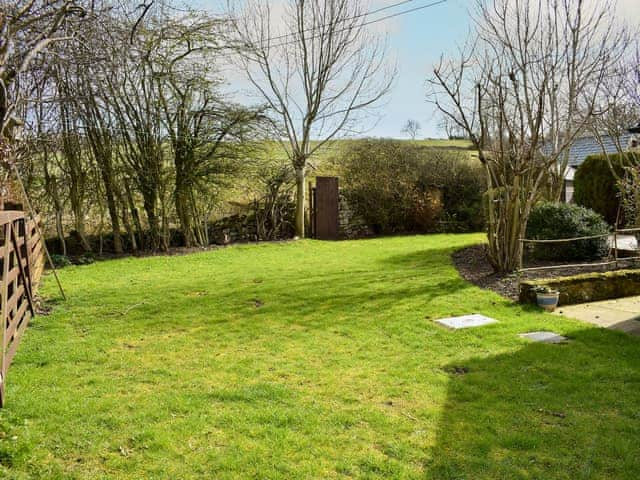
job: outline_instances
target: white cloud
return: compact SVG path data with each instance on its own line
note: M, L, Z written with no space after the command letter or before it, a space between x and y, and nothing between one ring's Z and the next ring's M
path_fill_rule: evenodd
M640 0L618 0L618 4L617 13L620 17L622 19L630 24L630 26L638 28L640 25Z

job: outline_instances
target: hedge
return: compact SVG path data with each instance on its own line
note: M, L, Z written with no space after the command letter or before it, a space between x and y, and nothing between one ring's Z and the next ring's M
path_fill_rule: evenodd
M574 182L574 200L577 204L593 210L603 216L610 225L615 225L620 210L619 190L617 184L616 175L621 178L625 173L625 167L632 164L632 155L639 155L636 153L627 153L623 154L608 155L609 160L603 155L593 155L586 158L576 171Z
M334 161L338 165L343 193L350 207L376 234L421 233L440 231L468 232L482 230L484 221L482 198L486 189L484 172L479 162L472 160L466 152L455 152L417 146L408 142L384 139L364 139L352 143Z

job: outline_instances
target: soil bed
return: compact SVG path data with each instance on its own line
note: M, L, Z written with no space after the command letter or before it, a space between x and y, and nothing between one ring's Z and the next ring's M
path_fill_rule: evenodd
M517 301L519 296L519 279L526 279L531 280L562 277L585 273L612 271L617 269L613 266L607 266L589 265L585 267L569 267L557 262L530 262L527 267L537 267L558 265L558 269L527 272L522 273L519 278L517 274L495 274L487 258L485 245L476 245L456 251L453 255L453 262L459 272L464 279L482 288L491 290L509 299ZM629 262L621 261L620 268L633 268L634 265Z

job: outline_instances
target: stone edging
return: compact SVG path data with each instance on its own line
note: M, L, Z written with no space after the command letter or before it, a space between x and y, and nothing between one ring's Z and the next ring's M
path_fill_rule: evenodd
M618 270L610 272L581 274L568 277L561 277L546 279L521 281L519 289L519 297L520 303L536 303L536 295L534 290L536 286L544 285L560 291L560 298L559 305L569 305L588 302L608 300L623 297L640 295L640 270Z

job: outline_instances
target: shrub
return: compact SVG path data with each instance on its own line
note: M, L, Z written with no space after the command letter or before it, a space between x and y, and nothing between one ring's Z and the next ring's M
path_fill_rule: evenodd
M526 233L528 239L544 240L602 235L608 233L610 229L602 216L592 210L572 204L543 202L532 209ZM582 240L558 244L535 244L527 251L537 260L569 261L596 260L602 258L608 254L607 237L602 238Z
M479 161L469 159L466 155L437 152L430 152L426 158L425 175L434 177L433 181L442 191L443 211L441 217L441 227L443 231L452 232L476 232L484 229L484 218L483 197L486 191L485 171Z
M343 192L352 210L358 215L378 234L387 234L433 228L435 224L435 216L425 211L428 202L422 201L427 194L417 186L420 167L418 149L407 142L388 140L364 140L351 144L341 157L340 162L342 168ZM419 209L427 218L419 221Z
M96 255L91 252L87 252L80 256L76 259L76 263L80 265L86 265L94 263L96 260Z
M393 140L363 140L351 144L337 162L340 167L342 190L350 208L372 228L375 233L382 234L417 232L430 232L443 230L468 231L482 229L482 196L484 191L483 174L478 166L472 164L466 153L458 153L417 146L411 143Z
M620 196L621 206L624 217L624 225L629 228L633 228L640 227L640 164L626 168L626 175L618 181L618 186L620 190Z
M629 154L609 155L609 160L603 155L597 155L589 156L577 169L574 181L574 199L577 204L593 210L603 216L610 225L615 225L620 211L620 200L617 179L625 176L625 167L631 164Z
M52 252L51 257L52 262L56 268L62 268L68 266L70 266L72 263L68 257L64 255L60 254L53 253Z

